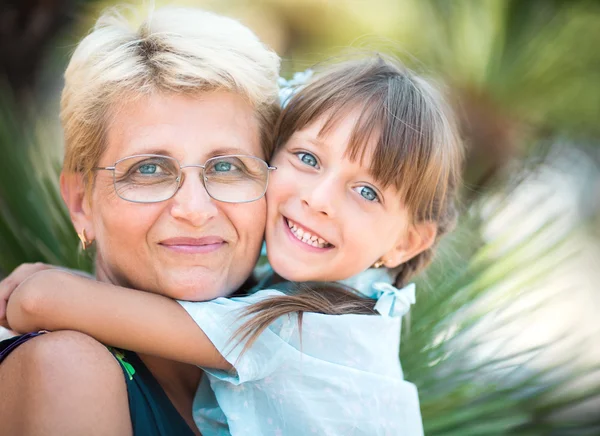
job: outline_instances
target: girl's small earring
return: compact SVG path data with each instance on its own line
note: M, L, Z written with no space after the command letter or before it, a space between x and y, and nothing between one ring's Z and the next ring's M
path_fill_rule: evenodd
M87 248L91 243L92 242L88 240L85 231L85 229L82 229L82 232L77 234L81 242L82 248L85 251Z
M384 261L380 259L379 261L378 259L378 261L374 263L372 267L375 268L379 268L384 265L385 261Z

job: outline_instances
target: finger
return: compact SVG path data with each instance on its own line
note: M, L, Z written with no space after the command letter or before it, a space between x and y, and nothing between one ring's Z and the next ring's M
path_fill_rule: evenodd
M6 318L6 311L9 298L14 291L22 282L35 273L51 268L50 266L42 263L35 263L33 264L23 264L18 267L6 278L0 282L0 326L8 328L8 321Z
M27 263L21 265L13 271L13 273L8 277L12 277L12 280L17 286L21 283L26 279L37 272L53 268L53 266L42 263Z
M9 276L1 281L0 282L0 301L7 299L10 294L15 287L14 277L10 275Z
M37 272L52 268L52 266L41 263L26 263L28 264L23 264L16 268L10 275L0 282L0 300L7 300L10 295L22 282L33 274L37 273Z
M7 322L6 319L6 310L9 298L16 288L25 280L33 274L51 268L51 266L40 263L36 263L34 264L24 264L15 269L9 276L0 282L0 325L5 326Z
M5 325L6 321L6 308L8 300L13 291L26 279L32 275L40 271L51 268L50 266L42 263L35 263L33 264L23 264L18 267L6 278L0 282L0 325Z

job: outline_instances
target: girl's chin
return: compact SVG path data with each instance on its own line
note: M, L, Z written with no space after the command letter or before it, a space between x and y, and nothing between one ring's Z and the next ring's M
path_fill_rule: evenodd
M296 268L290 268L290 265L286 263L286 265L277 265L277 261L274 266L271 262L272 268L279 276L288 281L296 282L317 281L329 281L328 277L323 277L319 274L315 272L307 270L306 268L299 266L294 267Z

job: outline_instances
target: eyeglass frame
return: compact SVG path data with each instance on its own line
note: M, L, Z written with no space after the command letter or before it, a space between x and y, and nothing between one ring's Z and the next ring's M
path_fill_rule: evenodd
M239 154L225 155L214 156L208 159L202 164L181 165L179 160L171 156L156 154L137 154L124 157L116 161L113 166L99 167L93 167L92 170L107 170L112 171L113 185L116 194L125 201L140 204L149 204L158 203L169 200L175 196L185 181L185 174L182 170L185 168L200 168L202 171L202 183L209 197L216 201L232 204L241 204L254 202L264 197L268 186L270 172L276 170L277 167L269 165L266 161L256 156ZM138 157L142 158L147 157L149 158L154 157L172 159L176 162L179 168L179 173L176 179L177 183L177 187L174 192L170 197L156 201L139 201L124 199L118 192L116 184L116 167L121 161ZM210 161L222 158L235 158L237 157L252 158L260 161L265 164L267 170L264 191L260 196L252 200L231 202L220 200L211 195L209 191L206 187L206 181L205 168Z

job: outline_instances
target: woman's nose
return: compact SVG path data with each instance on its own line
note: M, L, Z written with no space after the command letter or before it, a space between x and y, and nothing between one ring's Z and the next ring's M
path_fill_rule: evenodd
M196 227L200 227L218 214L218 208L215 200L209 196L201 179L202 175L192 170L187 176L182 174L183 179L179 189L173 198L174 203L171 209L171 215L175 218L187 221L192 225Z

